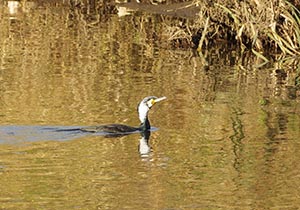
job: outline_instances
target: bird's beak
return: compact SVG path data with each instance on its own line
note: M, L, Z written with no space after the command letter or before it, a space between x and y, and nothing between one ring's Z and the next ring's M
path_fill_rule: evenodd
M159 97L161 98L154 99L154 103L152 104L154 104L161 101L166 99L165 95L164 97Z

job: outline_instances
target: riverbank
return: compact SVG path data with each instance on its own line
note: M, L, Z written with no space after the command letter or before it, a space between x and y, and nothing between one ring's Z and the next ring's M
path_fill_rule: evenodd
M289 1L285 0L277 1L273 0L238 1L234 2L230 1L201 1L197 0L188 2L163 4L154 5L147 3L138 3L134 2L117 4L119 6L127 8L134 11L138 11L189 19L184 24L174 26L174 30L170 32L168 40L176 46L180 46L180 43L184 43L184 46L189 46L200 50L224 41L237 46L243 51L250 50L256 55L267 61L269 60L268 54L281 54L284 56L296 56L300 54L300 11L296 8L300 5L299 1Z
M121 18L125 15L129 22L139 23L133 26L139 33L138 37L148 44L155 44L161 47L188 48L196 49L199 51L226 44L242 53L245 51L249 51L258 57L264 62L273 61L277 61L287 57L295 59L300 55L300 13L299 9L300 5L300 0L263 0L241 1L217 0L213 2L206 0L202 1L198 0L189 1L169 0L145 0L128 2L125 0L115 1L91 0L87 2L82 0L77 1L71 0L62 2L58 1L50 1L44 0L39 2L31 1L7 1L8 10L14 20L18 14L19 15L30 12L30 10L39 8L42 4L52 4L56 7L67 7L70 13L70 17L74 17L78 16L80 23L89 27L96 27L111 18L116 18L116 13Z

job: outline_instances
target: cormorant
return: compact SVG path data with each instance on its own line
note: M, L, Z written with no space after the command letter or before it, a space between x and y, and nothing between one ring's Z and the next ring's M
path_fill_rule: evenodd
M166 99L166 97L161 97L159 98L155 96L148 96L143 99L138 105L137 109L139 117L140 122L141 122L140 126L136 127L120 124L111 124L95 126L91 126L82 128L80 128L81 131L88 132L102 132L110 134L127 134L133 132L138 131L142 132L150 130L151 127L148 118L148 113L152 106L158 102L159 102Z

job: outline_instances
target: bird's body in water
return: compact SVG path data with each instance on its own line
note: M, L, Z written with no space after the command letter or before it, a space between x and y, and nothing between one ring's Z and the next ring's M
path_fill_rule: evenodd
M148 117L148 113L152 106L158 102L163 100L167 98L165 97L161 97L159 98L155 96L148 96L143 99L139 104L137 108L138 114L139 114L140 126L136 127L120 124L111 124L95 126L91 126L83 128L80 128L81 131L88 132L102 132L110 134L126 134L138 131L141 132L147 131L151 129L151 126Z

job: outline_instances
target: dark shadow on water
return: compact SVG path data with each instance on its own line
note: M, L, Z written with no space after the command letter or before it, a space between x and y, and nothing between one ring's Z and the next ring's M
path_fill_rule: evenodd
M56 130L64 128L65 129L73 129L78 128L80 127L70 126L29 126L10 125L6 126L0 126L0 143L5 144L13 144L31 142L35 142L48 140L61 141L65 141L74 139L89 135L89 134L77 131L75 131L56 132Z
M142 132L136 131L138 132L124 133L112 133L98 132L96 133L83 131L79 129L83 128L85 127L75 126L30 126L8 125L6 126L0 126L0 144L13 144L33 142L46 141L67 141L76 139L87 136L101 136L111 138L115 138L124 136L134 134L140 133L141 137L139 147L139 151L142 156L148 155L151 151L149 144L148 144L151 132L159 129L152 127L150 131Z

